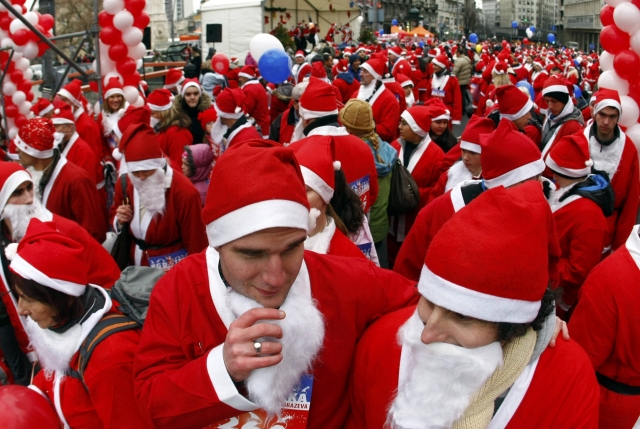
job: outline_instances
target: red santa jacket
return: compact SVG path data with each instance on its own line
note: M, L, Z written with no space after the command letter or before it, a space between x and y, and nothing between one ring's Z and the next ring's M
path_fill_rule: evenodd
M587 356L575 342L559 339L554 348L546 348L539 358L528 365L514 384L515 388L508 393L493 418L498 427L513 429L529 428L550 429L597 428L598 404L598 387ZM357 429L384 428L387 417L387 413L397 392L402 346L398 344L398 331L414 312L416 307L409 307L383 317L367 330L357 347L349 389L351 408L344 429ZM381 346L386 352L379 353Z
M524 67L521 65L517 65L519 66L513 66L512 68L516 74L516 83L522 81L528 81L529 77L529 71Z
M182 154L184 151L184 146L190 146L193 142L193 136L188 128L183 128L176 125L171 125L157 133L156 138L164 155L170 160L172 168L178 171L181 171L182 161Z
M175 174L171 168L167 166L166 175L170 180L170 185L165 194L165 210L163 215L157 215L152 218L148 211L140 218L139 197L130 180L127 181L127 197L130 202L134 216L129 225L130 232L133 236L149 245L163 247L156 249L142 250L134 241L131 245L131 251L130 264L142 266L150 265L149 257L156 258L164 256L168 262L169 257L179 260L188 254L194 254L203 250L208 245L205 227L200 217L202 204L200 194L188 178L181 174ZM117 225L116 210L123 202L122 188L118 183L115 187L114 203L111 208L110 221L117 232ZM181 255L171 256L180 251Z
M544 83L549 76L546 70L544 70L537 72L532 69L530 78L534 90L534 94L537 96L543 90Z
M609 236L606 244L614 250L624 244L636 222L636 217L640 200L640 185L638 155L635 145L618 127L619 137L612 143L607 146L601 145L591 133L593 124L589 124L584 131L584 135L589 141L590 154L593 160L595 169L605 171L609 176L615 194L614 209L614 214L607 218L609 229Z
M433 97L436 97L441 99L450 111L452 124L456 125L461 123L462 115L462 97L457 77L448 74L444 74L440 77L433 75L427 88L426 95L427 100Z
M640 362L637 360L640 334L640 319L637 309L637 304L640 300L640 241L636 225L626 243L593 269L580 291L578 303L574 311L569 324L572 339L582 346L591 360L593 367L597 373L623 384L640 387ZM637 420L640 407L640 395L622 395L600 385L600 428L631 428Z
M230 88L238 88L239 86L238 79L239 73L241 69L240 67L237 67L232 69L230 68L226 74L227 81Z
M327 254L329 255L338 256L348 257L361 258L367 259L360 249L350 240L340 230L336 229L331 240Z
M541 154L543 159L545 161L551 149L562 137L583 131L584 126L576 120L568 120L560 125L545 144L541 140L540 145L544 144ZM545 171L541 174L548 179L552 179L553 173L549 167L545 167ZM544 123L547 124L548 116ZM544 125L543 130L544 132Z
M98 160L88 144L80 137L78 133L74 133L64 147L62 154L67 160L76 165L86 172L89 177L93 178L97 189L101 189L105 185L104 180L103 170L99 160Z
M395 140L398 130L398 126L400 118L400 111L399 103L394 94L382 84L369 100L372 109L374 120L376 124L376 132L383 141L389 142ZM351 98L357 98L363 87L361 86L360 90L353 93Z
M262 139L262 137L253 125L252 123L246 122L245 123L232 130L226 140L227 140L226 146L229 147L233 144L237 144L248 140L255 139Z
M391 91L396 98L399 104L399 110L400 114L405 111L407 106L406 104L406 100L403 88L394 80L386 81L386 78L384 83L385 87Z
M111 114L106 119L104 111L101 111L96 120L100 132L100 136L102 140L102 155L101 159L115 164L112 156L112 152L118 144L109 136L113 127L121 117L118 113Z
M398 58L395 62L390 68L390 72L394 77L398 74L402 74L408 77L410 77L412 73L412 68L408 61L403 58Z
M109 151L102 146L104 145L100 129L96 121L81 109L79 108L74 113L76 131L84 141L86 141L94 152L96 157L101 160L102 160L105 153Z
M226 373L221 354L230 321L220 310L227 312L224 296L226 290L218 271L219 255L209 246L206 251L187 258L160 280L153 292L140 346L135 356L134 369L136 393L141 407L156 428L186 428L203 427L226 418L230 418L257 407L238 393L231 380L213 374ZM312 366L313 394L307 429L341 428L349 407L347 384L355 345L367 325L381 315L415 302L417 297L412 283L392 272L375 267L372 263L358 258L344 258L305 252L304 264L298 277L310 282L311 294L324 318L325 335L322 347Z
M465 166L461 159L446 171L441 174L436 184L429 195L427 204L450 190L458 184L464 181L473 180L474 178L469 170Z
M283 112L280 118L279 138L278 141L280 143L290 143L295 129L295 125L289 124L288 119L290 114L293 107L289 107L288 109Z
M344 105L350 99L353 93L358 91L360 84L351 74L347 73L340 73L333 79L332 85L336 87L339 91L341 95L341 101Z
M74 221L84 228L101 244L106 238L107 225L105 214L101 206L99 194L95 184L95 179L87 175L84 170L72 163L67 161L64 157L60 157L56 165L54 165L49 179L44 189L42 200L43 205L53 213Z
M244 105L244 112L255 119L256 123L260 126L262 136L269 136L270 118L267 94L261 83L257 80L250 80L243 85L242 88L245 94Z

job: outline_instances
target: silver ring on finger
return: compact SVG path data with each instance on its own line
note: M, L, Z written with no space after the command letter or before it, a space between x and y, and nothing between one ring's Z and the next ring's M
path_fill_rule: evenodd
M259 342L257 341L253 343L253 346L256 352L256 355L260 355L261 354L261 350L262 344Z

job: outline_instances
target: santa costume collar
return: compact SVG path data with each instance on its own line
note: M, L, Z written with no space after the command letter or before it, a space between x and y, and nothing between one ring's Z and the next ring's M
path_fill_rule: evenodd
M304 245L305 250L313 251L313 252L321 254L327 254L330 249L330 244L333 237L336 231L336 224L330 216L327 216L327 224L323 230L317 233L313 236L309 237L305 240Z

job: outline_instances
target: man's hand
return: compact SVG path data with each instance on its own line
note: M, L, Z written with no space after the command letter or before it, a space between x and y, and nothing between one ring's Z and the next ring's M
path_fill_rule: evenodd
M281 310L265 308L254 308L243 314L230 325L223 348L223 357L226 368L233 381L238 382L246 380L254 369L269 367L277 364L283 359L282 344L274 342L261 341L261 351L259 356L253 346L257 338L265 337L282 338L282 330L280 326L268 323L255 323L260 320L279 320L285 318L285 313Z
M133 214L131 206L127 205L120 205L117 209L116 214L117 220L120 225L123 225L131 221L133 217Z
M556 316L556 328L554 333L549 343L549 347L555 347L557 338L561 330L563 338L567 341L570 339L569 334L567 323Z

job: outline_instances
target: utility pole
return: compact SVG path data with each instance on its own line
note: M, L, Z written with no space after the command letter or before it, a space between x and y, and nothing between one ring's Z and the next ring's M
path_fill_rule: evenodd
M373 30L374 32L379 30L378 25L379 27L378 20L378 7L377 9L378 0L373 0L373 19L372 24Z
M175 39L174 14L174 9L175 5L174 4L174 0L168 0L168 1L170 8L170 20L171 38L171 42L173 45Z
M55 75L53 67L53 61L55 53L50 49L45 52L43 56L43 75L42 94L44 98L52 99L54 94L51 93L56 85L55 79ZM43 14L49 14L55 18L55 4L53 0L39 0L39 12ZM52 32L55 34L55 24Z

